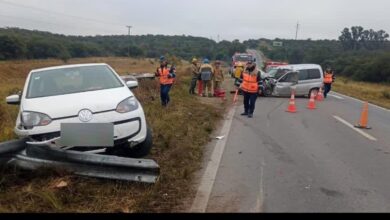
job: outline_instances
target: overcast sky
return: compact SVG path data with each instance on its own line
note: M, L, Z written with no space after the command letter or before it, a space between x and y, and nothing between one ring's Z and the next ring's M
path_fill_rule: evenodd
M47 31L70 35L102 35L127 34L126 25L132 25L131 34L140 35L146 34L185 35L200 36L218 40L218 34L221 40L242 40L264 38L294 38L298 20L300 25L298 39L336 39L344 27L360 25L367 29L371 28L375 30L382 29L390 33L390 1L386 0L251 0L97 0L0 0L0 27L17 27Z

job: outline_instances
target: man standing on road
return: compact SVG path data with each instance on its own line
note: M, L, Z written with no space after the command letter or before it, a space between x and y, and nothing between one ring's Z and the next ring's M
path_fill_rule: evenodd
M331 91L332 85L333 81L334 83L335 78L333 70L331 68L327 68L324 74L324 97L327 98L327 94Z
M213 96L212 93L213 92L211 87L212 87L211 83L212 85L213 72L214 72L213 68L210 64L210 62L208 59L204 59L203 63L200 68L201 80L202 78L203 86L203 97L207 97L206 96L208 92L208 96L211 97Z
M214 93L215 96L218 96L221 92L222 88L222 84L224 80L224 76L223 71L221 67L221 61L216 61L215 64L215 66L213 74Z
M155 72L156 77L159 77L160 83L160 93L162 105L163 107L167 107L170 101L169 93L172 86L174 82L174 80L176 76L174 72L174 67L170 70L168 67L168 63L163 55L160 58L160 66L161 67L157 68L156 73Z
M195 90L197 83L197 82L199 79L199 69L198 60L195 58L193 58L191 68L192 78L189 92L192 96L193 95L195 94Z
M245 111L240 115L244 116L248 116L248 118L253 118L253 114L255 109L256 102L258 95L259 88L259 84L261 80L261 73L256 67L256 63L252 61L249 61L246 68L242 74L239 80L241 84L240 88L243 92L244 100L244 107Z

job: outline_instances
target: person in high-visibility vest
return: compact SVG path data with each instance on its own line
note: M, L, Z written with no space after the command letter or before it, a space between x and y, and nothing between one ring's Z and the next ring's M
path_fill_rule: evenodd
M333 81L334 83L335 77L334 72L331 68L327 68L324 74L324 98L327 98L327 94L331 91L332 85Z
M155 75L159 78L160 84L160 92L161 102L163 107L167 107L170 101L170 98L169 93L174 82L176 77L175 70L175 68L168 68L168 63L163 55L160 58L160 66L156 71Z
M259 84L261 81L261 73L256 67L256 63L252 61L249 61L246 68L242 74L239 80L240 84L241 83L240 87L243 93L244 99L244 113L240 114L243 116L248 116L249 118L253 118L253 114L255 109L256 102L258 95L259 88Z

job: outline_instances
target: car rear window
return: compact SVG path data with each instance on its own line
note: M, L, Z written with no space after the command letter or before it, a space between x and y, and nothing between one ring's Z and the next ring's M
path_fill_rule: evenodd
M320 79L321 77L321 73L319 69L308 69L308 78L311 79Z
M321 73L319 69L306 69L302 70L299 70L299 80L305 80L320 79L321 77Z

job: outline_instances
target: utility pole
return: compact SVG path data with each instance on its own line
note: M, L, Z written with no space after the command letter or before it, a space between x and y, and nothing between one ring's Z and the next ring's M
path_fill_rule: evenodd
M130 40L131 30L132 26L127 26L128 30L129 41L128 48L128 57L130 57Z
M298 21L296 28L296 31L295 40L297 40L298 36L299 27L300 25Z
M220 35L217 36L218 44L220 41Z

